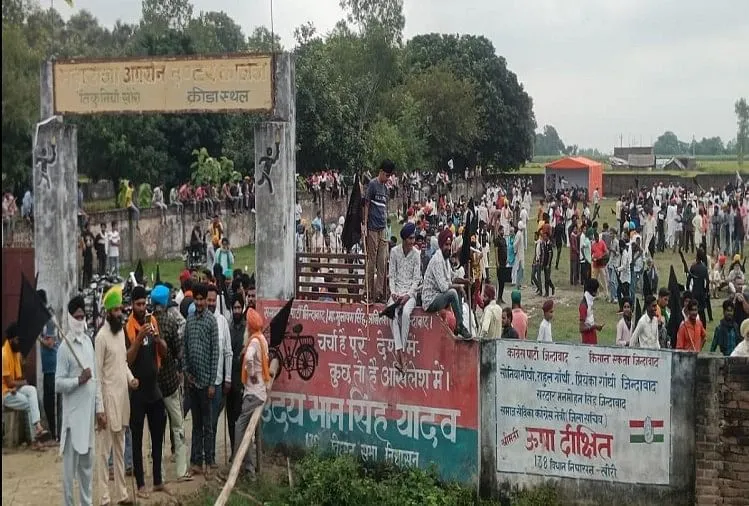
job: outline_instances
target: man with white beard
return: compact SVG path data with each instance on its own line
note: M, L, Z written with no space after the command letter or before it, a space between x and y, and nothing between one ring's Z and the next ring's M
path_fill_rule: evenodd
M95 420L99 427L107 425L101 396L96 384L97 369L93 344L86 333L85 310L85 302L82 296L76 296L68 303L67 328L67 338L58 350L55 384L55 391L62 395L62 413L60 453L63 457L63 479L64 505L71 506L75 505L74 492L74 480L78 480L81 506L92 506L93 485Z

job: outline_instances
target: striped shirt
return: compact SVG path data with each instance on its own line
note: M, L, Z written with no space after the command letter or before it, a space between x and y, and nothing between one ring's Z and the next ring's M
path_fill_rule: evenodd
M164 397L169 397L176 391L179 386L177 374L182 371L182 343L180 339L179 330L180 323L176 316L170 311L163 309L154 312L154 316L157 322L158 328L162 338L167 343L167 354L162 359L158 375L159 386Z
M214 385L219 358L219 335L217 322L213 314L206 309L199 313L189 315L185 325L184 346L184 361L185 373L191 377L196 387L201 389Z

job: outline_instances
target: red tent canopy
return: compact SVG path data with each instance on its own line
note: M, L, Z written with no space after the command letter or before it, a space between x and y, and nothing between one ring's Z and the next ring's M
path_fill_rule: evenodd
M584 157L565 157L548 164L544 167L548 170L588 170L588 189L591 196L594 189L599 188L600 195L603 196L602 180L603 166L601 163Z

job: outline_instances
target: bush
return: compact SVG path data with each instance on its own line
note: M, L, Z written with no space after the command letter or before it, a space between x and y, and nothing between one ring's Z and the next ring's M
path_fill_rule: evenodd
M138 187L136 196L137 200L137 204L140 209L150 208L152 203L153 192L150 184L146 183L143 183Z

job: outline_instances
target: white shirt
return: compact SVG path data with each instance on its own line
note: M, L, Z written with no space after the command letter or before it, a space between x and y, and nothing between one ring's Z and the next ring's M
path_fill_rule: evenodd
M646 314L642 315L629 341L630 347L634 347L654 349L660 349L660 346L658 338L658 319L656 315L652 319Z
M119 253L120 237L119 231L113 230L107 233L109 247L108 256L111 257L119 257Z
M551 323L544 318L541 322L539 328L537 340L539 342L549 342L549 343L553 342L552 333Z
M251 340L247 347L245 354L243 366L248 372L248 380L244 387L243 396L253 395L264 402L267 397L267 390L268 386L262 379L262 350L259 341L260 337L256 337ZM257 376L259 380L255 385L249 380L253 375Z
M68 330L67 341L63 341L58 349L56 374L55 379L55 392L62 394L62 413L60 455L65 447L65 443L69 433L73 449L80 454L87 454L94 446L95 412L104 413L102 398L97 388L96 372L96 360L92 340L84 333L85 323L76 321L72 325L81 326L80 330ZM87 383L80 385L78 379L84 368L91 368L92 376ZM78 363L74 357L73 353L82 361L83 369ZM74 319L68 315L69 321Z
M744 339L737 345L733 351L730 356L733 357L749 357L749 340Z
M229 326L227 321L217 305L213 313L217 322L219 338L218 340L219 356L215 385L218 386L225 382L231 383L232 358L233 354L231 343L231 336ZM221 360L222 355L224 360Z

